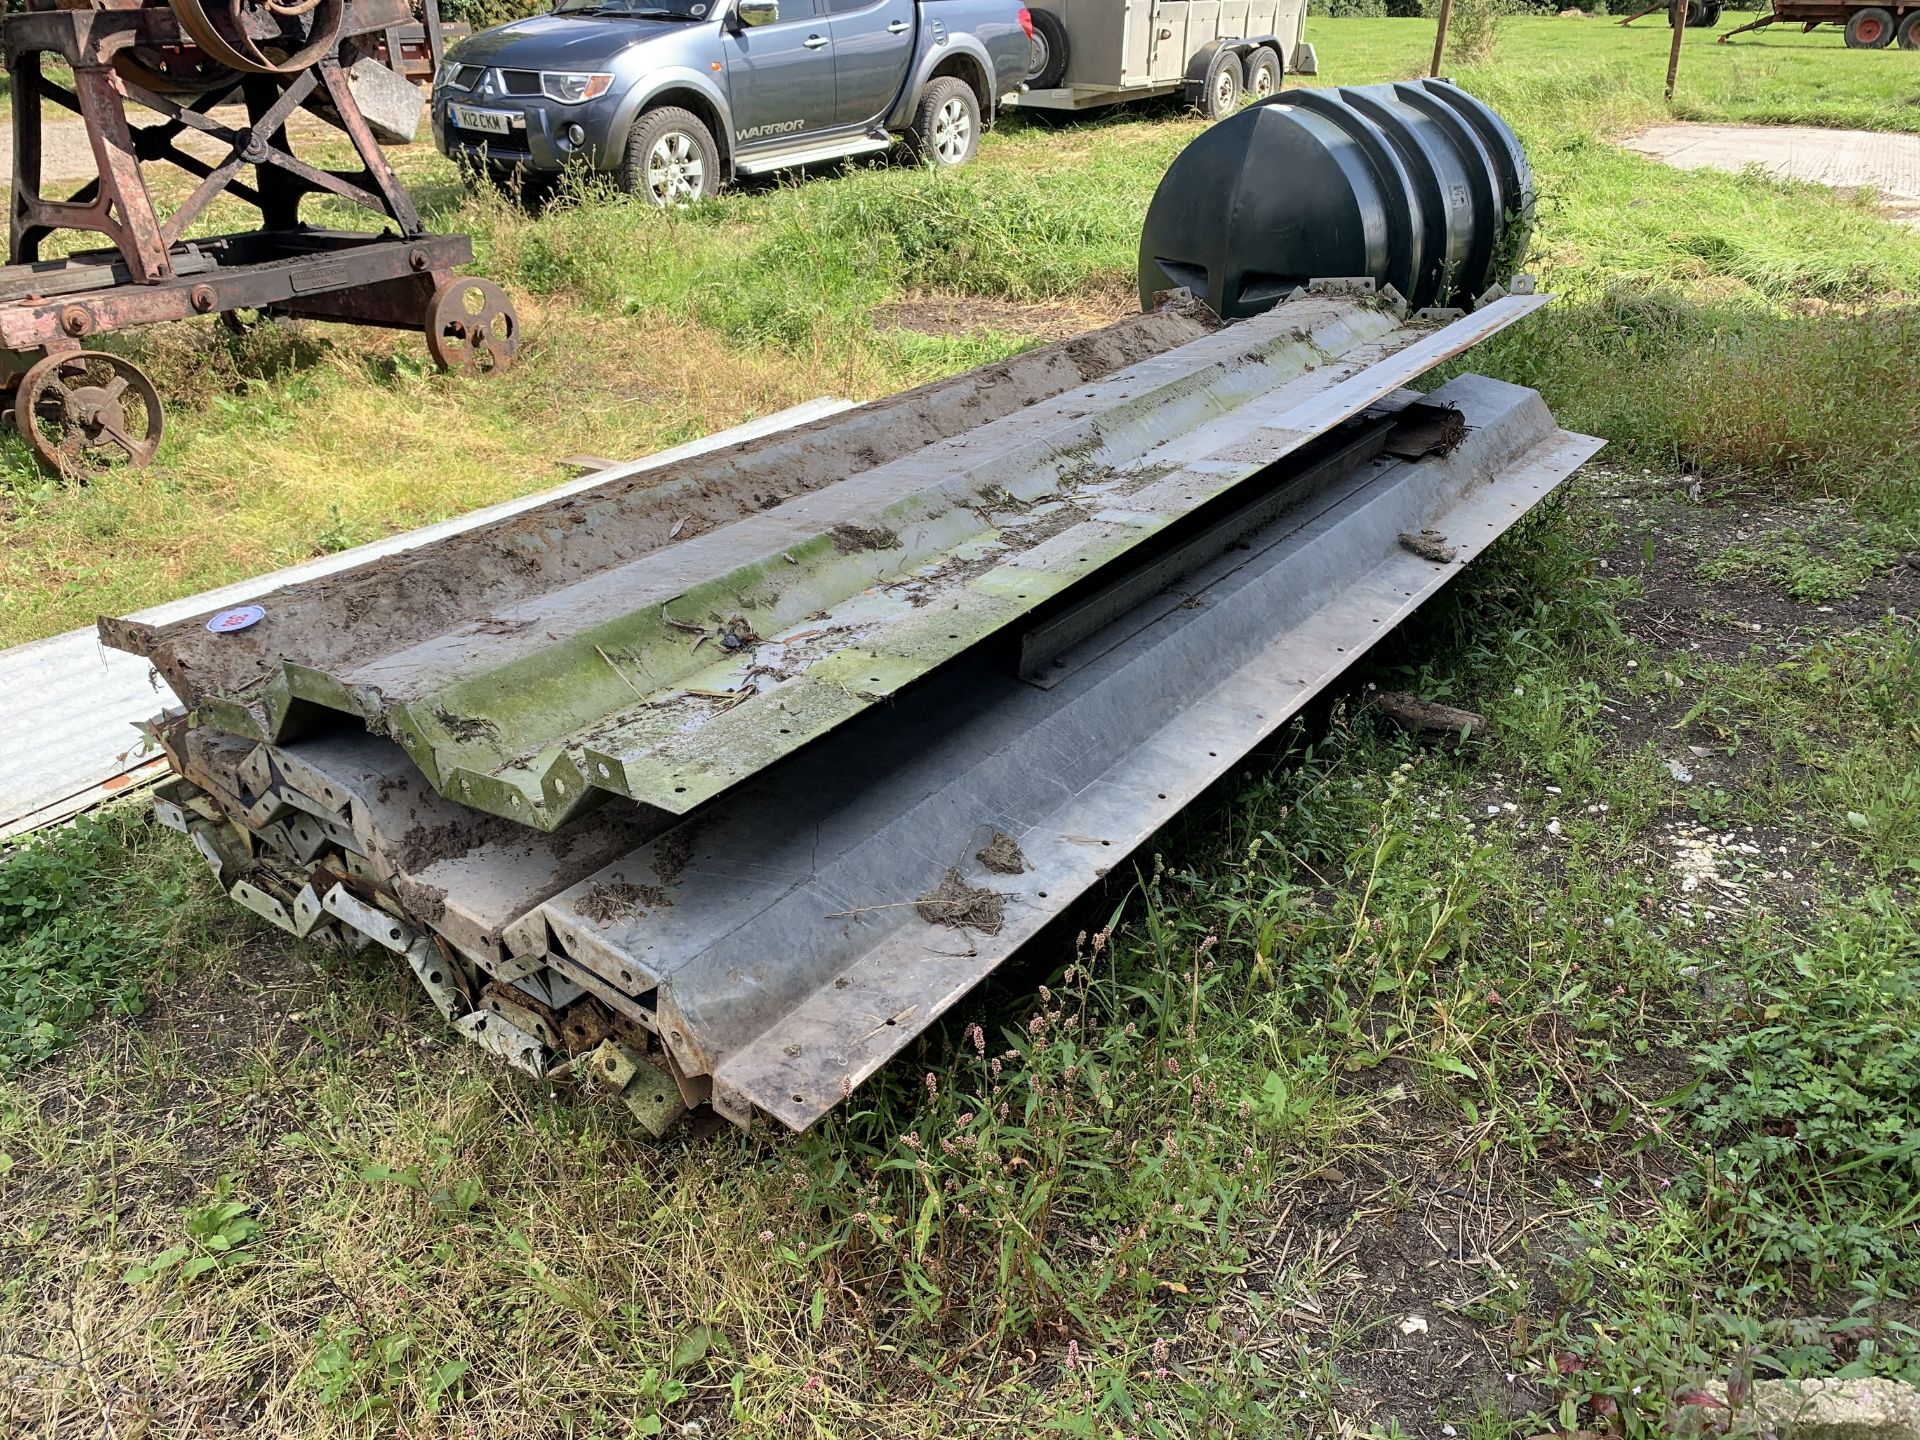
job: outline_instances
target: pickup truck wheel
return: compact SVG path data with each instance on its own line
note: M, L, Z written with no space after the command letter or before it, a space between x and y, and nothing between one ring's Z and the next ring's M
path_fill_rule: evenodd
M923 94L908 134L909 143L914 153L922 162L943 168L961 165L972 159L978 147L981 125L979 103L971 87L957 77L945 76L932 80Z
M1042 9L1033 9L1029 11L1033 28L1030 69L1025 78L1029 87L1036 90L1057 88L1064 78L1069 62L1069 40L1063 23L1053 12Z
M698 117L683 108L667 106L642 114L629 132L621 177L623 188L660 208L672 208L717 194L720 176L718 149L710 131Z
M1280 56L1272 47L1259 46L1250 53L1245 63L1247 95L1256 102L1266 99L1281 89L1284 71Z

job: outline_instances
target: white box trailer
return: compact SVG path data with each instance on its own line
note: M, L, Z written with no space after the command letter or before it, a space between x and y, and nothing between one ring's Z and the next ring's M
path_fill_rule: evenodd
M1312 46L1304 41L1305 0L1047 0L1044 6L1030 6L1034 24L1033 61L1025 86L1010 103L1029 109L1077 110L1178 93L1214 120L1232 112L1247 93L1261 99L1279 88L1283 73L1314 74L1318 67Z

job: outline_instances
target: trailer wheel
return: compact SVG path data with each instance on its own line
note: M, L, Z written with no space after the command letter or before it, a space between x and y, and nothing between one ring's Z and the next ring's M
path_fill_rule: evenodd
M1030 15L1033 27L1030 67L1026 79L1031 89L1055 89L1063 82L1070 56L1069 40L1063 23L1053 12L1043 9L1030 9Z
M1885 9L1873 7L1854 11L1846 21L1844 33L1847 48L1866 49L1886 48L1894 38L1895 28L1892 15Z
M1282 87L1284 69L1280 57L1270 46L1259 46L1248 55L1245 67L1247 95L1257 103L1278 92Z
M1218 121L1236 112L1245 93L1240 58L1230 50L1223 48L1216 52L1209 66L1196 108L1210 121Z
M1897 34L1898 45L1902 48L1913 50L1920 49L1920 10L1912 11L1900 21Z

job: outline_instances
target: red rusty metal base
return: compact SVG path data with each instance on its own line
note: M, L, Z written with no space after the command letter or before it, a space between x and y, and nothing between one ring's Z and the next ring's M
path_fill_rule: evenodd
M123 442L112 423L101 428L98 396L72 406L33 399L28 416L16 415L28 378L52 356L90 357L96 337L135 326L235 312L421 331L440 368L470 375L506 368L517 353L518 323L509 300L491 283L453 273L471 260L471 240L466 235L418 235L408 238L305 228L287 232L248 232L179 244L169 254L171 277L152 283L134 283L124 260L111 250L84 252L65 259L0 267L0 385L8 417L42 463L71 479L111 463L143 465L152 458L160 430L159 402L138 366L123 356L112 357L114 367L148 395L153 444ZM475 287L488 298L480 327L458 306L450 329L448 296Z

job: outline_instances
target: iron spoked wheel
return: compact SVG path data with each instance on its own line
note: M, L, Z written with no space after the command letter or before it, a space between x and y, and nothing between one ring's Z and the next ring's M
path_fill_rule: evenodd
M485 374L510 368L517 357L519 342L518 316L509 297L496 283L480 277L454 277L438 287L429 305L424 331L433 360L446 372L465 375Z
M39 462L55 474L81 482L117 463L142 468L153 460L163 435L163 405L150 379L133 362L106 352L78 351L46 356L23 375L15 394L11 420Z
M132 46L114 56L114 67L124 80L159 94L174 95L195 95L238 85L241 79L239 72L210 58L196 47Z
M182 28L212 61L241 72L292 75L308 68L333 49L341 37L345 13L344 0L266 0L258 5L251 0L225 0L224 14L216 19L202 0L168 0ZM265 48L254 36L263 35Z

